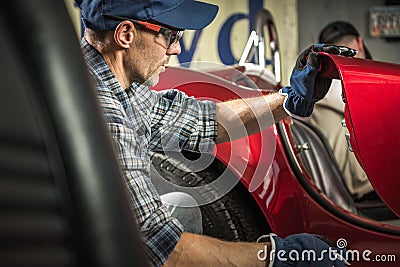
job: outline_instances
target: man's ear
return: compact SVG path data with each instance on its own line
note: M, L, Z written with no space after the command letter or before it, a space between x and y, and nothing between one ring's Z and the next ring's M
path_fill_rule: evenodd
M359 53L363 53L364 55L364 45L363 40L361 36L359 36L358 35L357 40L358 49L357 49Z
M133 40L134 36L137 32L135 27L133 23L129 21L122 21L117 27L114 32L114 39L117 45L123 48L129 48Z

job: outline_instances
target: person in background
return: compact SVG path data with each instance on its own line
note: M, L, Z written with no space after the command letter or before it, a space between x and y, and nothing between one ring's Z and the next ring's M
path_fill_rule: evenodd
M344 118L344 109L345 105L342 99L342 88L340 80L333 80L331 87L324 99L323 99L316 104L314 111L310 118L310 122L315 126L321 130L323 134L327 137L328 141L332 148L340 170L344 179L344 183L355 200L370 199L374 199L376 196L367 176L355 157L354 153L349 150L345 136L346 128L341 126ZM357 30L351 23L344 21L334 21L325 26L321 31L319 35L319 43L331 44L350 47L359 51L354 57L366 59L373 59L364 42L362 37Z
M326 239L316 235L301 233L282 238L272 234L261 242L227 242L187 231L187 225L174 216L163 203L150 179L150 150L162 150L164 146L178 150L187 149L194 151L211 152L215 143L230 141L229 133L243 132L243 124L248 135L260 131L291 114L303 117L311 115L315 102L324 97L329 88L330 80L316 79L320 64L317 51L338 52L338 47L318 45L312 46L300 55L292 74L292 86L284 87L281 92L247 99L240 99L219 103L200 101L177 90L154 91L149 88L156 84L171 56L181 53L180 39L185 29L202 29L212 22L218 11L218 6L194 0L75 0L81 11L81 16L85 29L81 44L84 58L88 66L116 151L130 196L132 209L138 225L149 262L154 266L308 266L344 266L343 257L332 258L325 253L331 248ZM284 252L295 251L300 255L303 250L314 251L320 260L284 259L270 255L271 249ZM271 111L274 118L262 127L257 122L269 120ZM337 253L342 250L336 248Z

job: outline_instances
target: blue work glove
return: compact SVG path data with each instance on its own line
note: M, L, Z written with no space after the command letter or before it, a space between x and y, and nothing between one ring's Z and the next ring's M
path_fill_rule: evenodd
M280 89L280 94L285 95L284 108L288 114L294 117L309 117L313 110L315 103L323 98L329 90L332 80L328 78L323 78L319 76L320 60L317 52L325 52L338 55L348 56L353 57L358 51L347 47L331 45L316 44L311 46L301 53L297 59L290 78L290 86L285 87Z
M274 234L270 234L270 240L272 244L272 251L274 251L274 255L269 266L276 267L307 267L311 266L318 267L343 267L350 264L346 259L346 249L336 247L326 238L318 235L302 233L300 234L291 235L285 238L280 238Z

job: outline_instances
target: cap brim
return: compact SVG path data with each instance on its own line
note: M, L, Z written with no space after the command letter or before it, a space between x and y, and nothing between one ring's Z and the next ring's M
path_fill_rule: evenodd
M371 54L365 44L363 40L364 51L366 59L373 59Z
M205 27L211 23L214 19L218 11L218 6L211 4L202 2L194 1L184 1L174 9L163 13L159 15L152 18L154 20L161 23L174 28L179 29L197 30Z

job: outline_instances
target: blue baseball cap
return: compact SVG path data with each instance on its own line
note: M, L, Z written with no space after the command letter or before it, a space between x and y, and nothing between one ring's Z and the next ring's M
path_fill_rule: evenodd
M152 20L173 28L195 30L204 28L213 21L218 11L218 6L211 4L193 0L74 0L81 11L81 17L85 27L95 30L114 30L120 22L103 16L104 14L108 15L124 17L137 20L146 21Z

